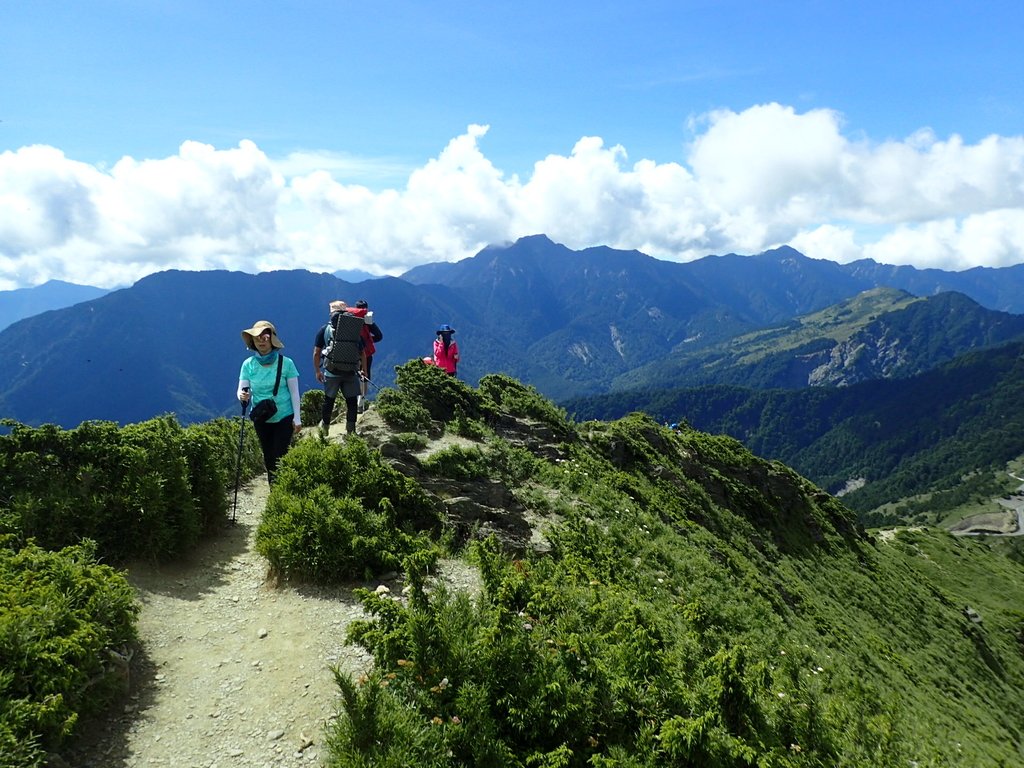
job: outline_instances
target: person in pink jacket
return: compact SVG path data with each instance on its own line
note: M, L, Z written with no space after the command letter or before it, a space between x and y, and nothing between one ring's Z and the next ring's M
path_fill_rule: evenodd
M458 345L452 338L455 331L447 324L443 324L437 330L433 350L433 361L435 365L443 369L450 375L456 375L458 363L460 359Z

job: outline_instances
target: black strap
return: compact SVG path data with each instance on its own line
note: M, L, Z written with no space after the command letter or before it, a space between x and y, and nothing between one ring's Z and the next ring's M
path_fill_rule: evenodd
M283 356L279 352L278 358L277 375L276 373L275 385L273 391L273 395L275 398L278 392L282 372L283 360Z

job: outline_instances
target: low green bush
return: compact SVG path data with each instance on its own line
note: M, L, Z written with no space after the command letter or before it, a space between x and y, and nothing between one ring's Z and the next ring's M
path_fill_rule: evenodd
M239 484L265 472L261 449L250 420L218 418L210 421L193 424L185 428L183 446L189 471L191 493L200 518L200 527L203 532L214 530L227 519L228 508L225 489L232 489L237 477Z
M534 388L504 374L489 374L480 379L479 390L482 397L495 404L496 408L514 416L540 421L553 430L559 439L567 439L572 435L574 428L564 409L557 407Z
M90 541L52 553L32 544L17 549L11 536L0 540L0 742L0 764L13 768L40 765L45 751L59 751L83 717L105 711L127 686L126 651L137 641L135 624L138 608L132 588L122 574L96 561L96 545Z
M399 447L408 450L419 450L427 446L428 442L428 438L424 435L413 432L396 433L390 438L390 442Z
M370 451L362 439L351 437L342 444L320 440L302 440L285 455L256 535L256 548L281 576L324 583L366 577L398 568L402 558L414 552L432 550L431 539L441 532L441 514L436 502L415 483L384 462L377 451Z
M483 451L479 448L474 446L468 447L453 445L438 451L423 459L421 465L424 471L436 475L463 481L484 478L490 474L490 465Z
M364 591L360 594L369 619L353 626L349 639L373 654L374 671L358 680L339 680L344 710L331 730L331 764L336 768L375 765L655 768L668 765L805 767L1016 764L1024 676L1019 551L981 552L989 544L927 531L876 544L854 533L850 511L781 465L759 459L734 440L689 430L677 435L638 414L610 424L587 423L559 457L543 460L495 439L427 461L453 475L487 472L503 480L529 508L559 519L544 531L548 547L511 561L490 541L474 550L485 585L479 598L426 583L424 571L407 565L409 596L401 602ZM985 623L971 626L962 606L975 606Z
M781 767L843 764L836 744L842 735L837 722L819 709L824 701L804 671L813 668L808 653L768 659L757 646L722 643L709 626L707 612L694 604L667 610L659 597L588 577L580 560L507 560L490 540L476 548L486 588L477 601L439 586L427 592L423 571L407 567L411 589L408 603L402 604L364 589L358 592L371 619L353 624L348 638L374 655L374 673L353 682L338 675L345 710L331 731L332 766L394 765L471 766L634 766L695 765L708 766L772 765ZM866 760L856 765L905 765L905 754L891 736L876 737L864 730L857 735ZM875 729L887 723L884 705L868 705L872 692L854 700ZM757 628L775 642L782 627Z
M223 521L226 510L225 491L236 471L246 479L262 469L262 459L251 423L221 419L183 429L171 415L150 420L121 427L111 422L85 422L71 431L47 424L36 429L7 420L10 432L0 437L0 532L15 536L22 544L31 539L44 548L57 550L88 538L96 542L100 556L115 563L134 558L168 559L189 551L203 533ZM241 437L241 464L237 454Z
M471 419L460 413L456 413L450 425L450 431L459 436L479 441L494 433L481 419Z
M391 428L405 432L427 433L433 426L430 412L422 405L398 390L387 388L380 391L375 402L375 409L381 417Z
M414 361L396 367L396 384L399 391L406 397L426 409L432 419L447 423L458 415L471 419L479 419L489 411L484 396L456 377L449 375L435 366L423 365L421 361Z
M322 419L322 408L325 397L324 390L321 388L307 390L302 396L300 402L300 416L302 424L308 426L318 425Z
M539 478L544 474L548 466L546 462L538 458L525 448L514 445L500 438L493 438L486 446L485 453L488 464L495 475L511 486L524 484L532 478Z

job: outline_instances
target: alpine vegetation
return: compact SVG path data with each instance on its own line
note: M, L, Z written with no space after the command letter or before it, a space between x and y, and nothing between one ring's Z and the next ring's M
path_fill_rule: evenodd
M87 422L67 432L49 424L36 429L5 420L9 433L0 436L0 766L19 768L41 766L48 755L71 749L87 718L101 717L125 696L130 678L130 663L138 644L136 595L122 572L112 566L132 559L173 560L186 555L200 538L216 531L227 519L226 489L235 464L235 428L225 418L183 428L171 416L121 428L111 422ZM256 447L238 457L240 471L248 478L263 469Z
M474 485L501 484L508 495L501 514L479 513L454 536L483 575L480 594L454 592L430 577L430 560L415 556L405 559L406 597L361 589L369 618L350 629L350 640L373 654L374 669L356 680L336 674L345 707L332 734L333 766L805 766L1010 765L1022 759L1020 721L1024 712L1024 593L1021 563L985 546L939 533L902 533L890 539L867 534L839 502L781 464L758 459L734 439L683 429L672 432L639 413L616 421L572 424L533 390L505 377L487 377L458 400L481 422L475 441L428 456L396 450L402 441L381 434L384 450L452 509L463 509ZM415 366L399 370L396 398L437 414L436 390L421 383L432 373ZM525 518L543 529L539 543L521 530ZM968 603L985 615L979 624L963 611ZM436 436L456 420L431 423Z
M338 442L315 430L303 435L283 459L255 537L281 589L298 582L347 583L362 602L364 617L347 626L345 637L373 660L360 674L332 670L340 695L339 713L326 732L331 768L613 768L677 766L868 767L1019 765L1024 757L1024 559L1019 548L933 530L867 531L846 506L782 463L760 459L734 438L661 425L640 412L612 421L574 422L534 389L504 375L487 375L474 387L416 359L396 369L396 388L382 390L354 434ZM147 556L174 558L211 528L205 520L223 520L238 432L223 420L182 430L169 418L152 424L36 433L20 427L0 440L3 484L0 599L0 758L13 767L34 766L73 743L80 718L117 702L110 651L120 654L136 642L135 611L121 575L98 563L109 542L59 546L103 533L94 520L107 507L142 533L157 523L141 510L161 504L175 524L149 533ZM55 494L44 481L59 463L86 466L90 493ZM443 576L454 565L478 574L477 586L458 587ZM132 479L105 476L112 455L135 462ZM76 664L107 659L89 672L90 688L68 672ZM160 488L175 489L189 518L176 518ZM211 483L217 506L195 516ZM384 577L404 582L402 590L373 588Z

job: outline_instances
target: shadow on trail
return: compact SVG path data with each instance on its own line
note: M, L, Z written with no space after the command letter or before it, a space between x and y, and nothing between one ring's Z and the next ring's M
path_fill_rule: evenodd
M129 735L139 720L150 709L156 705L159 686L157 665L148 654L144 645L137 648L132 659L129 683L122 699L114 705L115 709L80 724L79 731L82 736L69 745L65 753L67 764L83 768L128 768L132 765Z
M157 594L184 600L197 600L225 583L239 557L252 547L252 540L266 501L267 492L256 485L266 481L258 478L240 490L236 522L225 521L219 528L206 534L190 553L172 562L162 563L135 561L124 566L129 581L138 592L140 602L146 603L147 594Z

